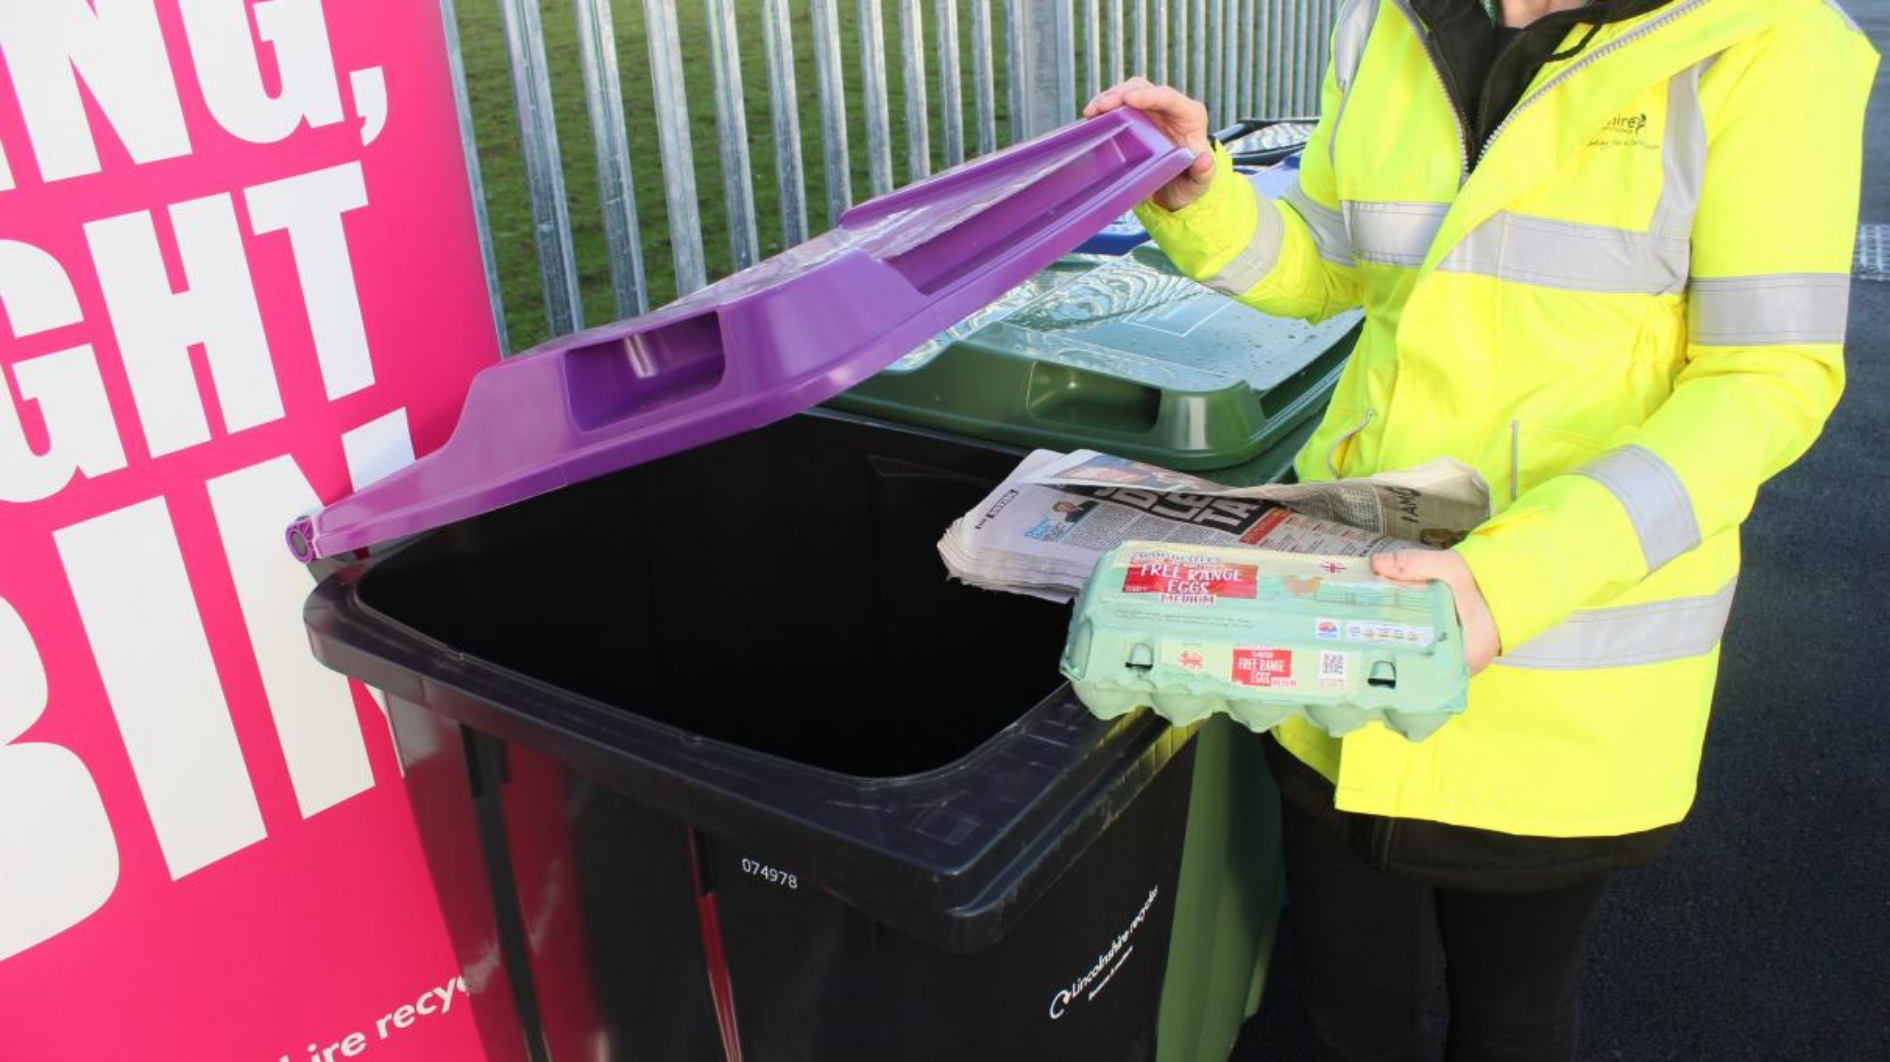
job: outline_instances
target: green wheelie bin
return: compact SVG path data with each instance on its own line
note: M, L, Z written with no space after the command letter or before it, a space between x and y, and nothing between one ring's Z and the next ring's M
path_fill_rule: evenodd
M1070 255L828 404L849 412L1027 448L1093 449L1196 473L1234 486L1280 480L1322 413L1358 334L1360 315L1350 313L1315 325L1265 315L1182 277L1156 247L1146 244L1123 256ZM1156 1062L1223 1062L1260 1000L1278 921L1282 884L1277 791L1265 766L1260 742L1223 716L1200 724L1172 933L1158 1020Z

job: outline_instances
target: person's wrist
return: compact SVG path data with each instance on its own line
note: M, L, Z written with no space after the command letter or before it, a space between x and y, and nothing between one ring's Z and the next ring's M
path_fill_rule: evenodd
M1155 192L1151 197L1158 206L1171 213L1179 212L1205 195L1212 179L1212 170L1208 177L1198 179L1185 175L1172 181Z
M1223 154L1218 145L1209 138L1196 148L1196 158L1188 169L1151 194L1150 199L1155 205L1170 213L1178 213L1207 194L1218 171L1222 168Z

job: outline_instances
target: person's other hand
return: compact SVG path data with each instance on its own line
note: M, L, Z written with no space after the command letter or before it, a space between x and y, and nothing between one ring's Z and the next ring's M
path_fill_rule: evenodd
M1500 652L1499 636L1490 609L1467 564L1459 554L1450 551L1406 549L1371 556L1372 570L1378 576L1401 583L1418 584L1434 580L1444 583L1452 593L1465 640L1465 651L1470 672L1474 674L1488 665Z
M1215 171L1204 105L1167 86L1156 85L1138 75L1104 91L1089 102L1082 112L1086 119L1126 106L1146 114L1176 145L1196 152L1195 160L1187 170L1154 192L1150 197L1156 204L1169 211L1176 211L1197 199L1207 190Z

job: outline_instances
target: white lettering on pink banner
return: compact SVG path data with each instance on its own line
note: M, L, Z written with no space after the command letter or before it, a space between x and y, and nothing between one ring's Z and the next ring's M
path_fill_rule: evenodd
M190 1058L195 1062L273 1060L308 1031L357 1023L463 964L450 945L391 745L385 704L312 659L300 614L312 582L282 546L286 523L442 443L472 374L496 357L437 4L354 0L33 0L0 9L0 322L0 808L0 1059ZM470 1018L491 979L466 973L467 1003L376 1047L376 1059L513 1060L483 1051Z

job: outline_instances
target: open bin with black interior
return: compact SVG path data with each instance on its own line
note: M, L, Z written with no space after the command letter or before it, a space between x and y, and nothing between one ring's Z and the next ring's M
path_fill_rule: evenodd
M306 616L319 659L386 692L428 858L488 1042L535 1059L1004 1060L1191 1058L1157 1042L1189 1024L1213 958L1210 932L1179 978L1168 944L1189 921L1221 917L1179 905L1198 742L1148 714L1099 722L1076 701L1055 670L1068 616L1062 607L948 583L934 544L1017 464L1020 450L836 412L807 412L1032 275L1189 161L1139 116L1118 112L965 166L850 212L835 231L647 316L562 340L482 372L448 446L290 528L293 550L342 562L309 599Z
M971 507L1016 463L1014 453L827 414L810 414L457 523L355 568L323 586L308 614L323 660L388 691L396 712L441 714L476 733L472 773L511 774L536 757L555 764L566 820L598 1024L619 1059L716 1057L718 995L726 992L745 1057L775 1059L1129 1059L1150 1057L1190 789L1186 734L1145 715L1116 725L1094 720L1056 675L1065 610L1033 599L982 592L940 579L934 545L940 528ZM529 903L514 897L499 938L509 964L535 969ZM547 1038L581 1041L580 1030L551 1028ZM676 1051L690 1026L702 1051ZM516 822L502 795L490 813ZM403 733L430 723L397 719Z

